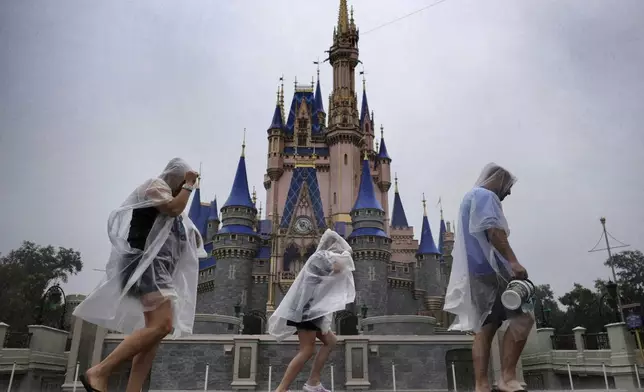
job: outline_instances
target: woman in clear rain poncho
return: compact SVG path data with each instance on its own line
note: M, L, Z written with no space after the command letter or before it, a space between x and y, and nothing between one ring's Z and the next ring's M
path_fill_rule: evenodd
M509 320L503 343L501 363L501 380L498 380L498 389L504 392L515 392L523 389L517 380L516 367L534 320L529 306L512 311L505 309L499 299L511 279L527 279L527 272L519 263L508 241L510 231L500 203L511 193L511 189L517 179L505 169L491 162L484 168L473 189L465 195L460 207L458 228L456 236L451 273L445 299L444 310L457 316L450 330L471 331L476 334L472 348L477 392L490 392L488 370L491 342L497 330L505 320Z
M285 392L307 362L314 355L316 338L320 340L323 344L316 356L309 378L303 388L304 392L328 392L320 382L321 371L337 340L331 329L331 320L334 312L344 310L348 304L355 300L355 286L352 273L355 269L349 244L339 235L333 231L326 230L315 253L307 261L273 315L269 319L268 332L280 341L297 332L299 341L299 352L290 363L276 392Z
M198 257L205 257L202 240L198 230L184 212L191 193L198 179L198 174L182 159L176 158L171 160L158 178L149 179L134 190L121 206L111 213L108 220L108 234L113 247L106 268L106 276L99 285L74 311L75 316L108 329L130 334L103 361L79 377L88 392L106 392L109 374L122 362L132 359L132 368L127 388L128 392L140 391L149 372L159 343L163 338L174 330L173 337L192 332L195 311L198 275Z

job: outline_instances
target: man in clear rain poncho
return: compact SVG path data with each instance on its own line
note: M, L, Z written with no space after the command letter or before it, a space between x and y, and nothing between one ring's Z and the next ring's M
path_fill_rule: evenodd
M309 378L303 388L304 392L329 392L320 384L321 371L337 340L331 329L332 313L346 309L346 305L355 300L355 286L352 272L355 268L349 244L339 235L333 231L326 230L315 253L307 261L273 315L269 319L268 332L280 341L297 332L299 343L299 351L289 364L281 382L274 392L286 392L305 364L315 353L316 338L320 340L323 344L315 358Z
M472 348L477 392L490 392L490 384L488 371L491 343L497 330L505 320L510 320L502 344L501 379L496 381L498 389L504 392L514 392L524 390L517 379L516 366L534 321L533 313L526 307L511 311L504 308L499 298L511 279L527 279L528 275L525 269L519 262L508 242L510 230L502 209L501 203L509 194L517 179L505 169L492 163L484 168L473 189L465 195L460 207L459 222L455 244L451 274L445 298L444 310L457 316L450 330L471 331L475 333L474 343Z
M117 366L132 358L132 367L126 392L139 392L149 372L159 343L165 336L174 331L174 337L192 333L195 312L198 274L198 257L206 257L202 239L197 229L184 212L191 193L198 179L198 175L183 159L175 158L170 161L164 170L157 178L149 179L134 190L121 206L111 213L108 220L108 235L112 244L112 251L106 267L106 276L99 285L74 311L75 316L105 328L129 334L101 363L92 367L79 377L87 392L106 391L109 376Z

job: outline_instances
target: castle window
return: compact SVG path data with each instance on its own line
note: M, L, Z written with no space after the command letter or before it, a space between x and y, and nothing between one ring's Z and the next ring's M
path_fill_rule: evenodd
M344 154L344 165L347 165L348 163L348 158L347 154Z
M307 145L307 135L302 133L298 135L298 145L299 147L303 147Z
M263 260L259 260L258 264L261 268L262 267L265 265L265 261Z
M394 272L396 271L396 267L395 265L391 265L390 268L391 271Z
M409 267L405 266L403 271L405 272L403 273L409 273Z
M335 191L333 194L333 202L335 206L337 203L337 195Z
M298 127L301 129L306 129L308 126L308 120L305 118L302 118L298 119Z
M236 240L237 239L237 235L233 234L232 236L231 234L231 240Z
M372 236L369 237L369 242L372 243L375 241L374 237Z

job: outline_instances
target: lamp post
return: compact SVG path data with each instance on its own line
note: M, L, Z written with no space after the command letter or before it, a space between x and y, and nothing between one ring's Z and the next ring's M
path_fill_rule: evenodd
M48 289L41 298L39 313L37 320L37 324L42 325L43 321L44 308L47 297L55 298L55 296L61 296L63 303L63 307L59 325L59 329L64 330L64 325L66 310L66 297L64 292L62 288L57 284L55 284Z

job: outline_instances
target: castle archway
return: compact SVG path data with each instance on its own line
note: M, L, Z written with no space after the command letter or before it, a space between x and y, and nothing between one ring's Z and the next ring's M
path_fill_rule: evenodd
M336 330L339 335L358 335L358 319L356 315L349 311L345 310L336 313Z
M243 324L244 328L242 333L249 335L257 335L265 333L265 328L266 320L264 312L260 310L253 310L244 315L243 320Z

